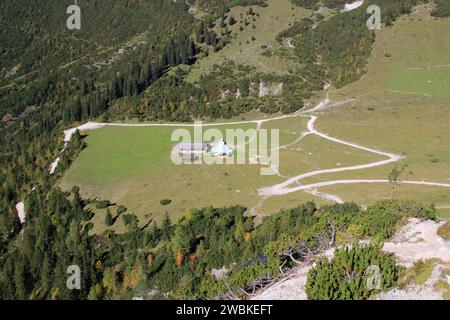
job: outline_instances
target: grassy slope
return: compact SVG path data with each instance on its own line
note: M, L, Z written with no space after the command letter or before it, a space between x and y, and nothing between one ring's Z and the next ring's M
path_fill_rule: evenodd
M254 194L254 186L259 176L259 166L201 165L187 165L175 166L170 160L172 128L126 128L109 127L90 132L86 140L88 146L80 155L61 181L61 186L66 189L73 185L79 185L84 195L109 199L125 205L131 210L141 215L152 212L157 220L167 211L174 216L179 216L185 213L189 208L207 206L213 204L219 206L247 203ZM168 198L173 200L172 204L163 208L158 202L164 198ZM239 127L245 129L255 127L253 125ZM249 179L237 179L243 176L249 176Z
M288 54L281 45L276 42L275 38L279 32L287 29L293 22L298 21L307 16L310 11L299 7L294 6L294 11L290 0L267 0L268 7L261 7L253 6L254 11L261 15L253 22L252 18L245 15L249 7L236 7L231 9L231 14L236 18L238 22L228 29L237 36L227 47L216 53L212 53L207 57L200 60L192 69L187 79L190 82L194 82L214 64L219 64L226 59L230 59L242 64L250 64L257 67L261 72L276 73L285 73L296 64L293 61L287 58ZM280 51L285 52L285 56L275 55L268 57L261 55L265 49L260 47L265 45L275 51ZM243 31L239 31L240 19L240 12L246 18L250 24ZM256 28L251 28L254 22ZM252 35L256 40L252 42Z
M319 119L317 127L325 132L365 145L408 156L401 164L408 164L413 174L407 179L450 182L450 149L445 147L450 138L448 92L448 67L426 67L449 64L450 35L447 31L450 27L450 19L438 20L430 18L424 12L417 15L405 17L396 22L393 27L379 31L373 54L369 62L369 73L359 81L336 92L334 98L345 96L356 97L355 102L347 106L328 111ZM360 185L351 186L334 186L321 189L340 195L345 200L356 200L366 204L389 196L389 186L377 185L366 186ZM404 185L399 188L397 196L435 202L444 205L450 203L449 189L433 187L409 186ZM324 175L322 179L338 179L361 178L385 179L393 166L384 166L367 170L348 173ZM385 57L387 52L392 57ZM411 70L407 68L420 68Z
M446 218L450 218L450 209L438 209L439 215L442 217Z
M450 25L450 20L434 20L423 15L421 19L408 17L399 20L393 27L379 31L373 55L369 62L369 73L359 81L333 93L333 99L357 97L352 104L322 112L315 126L320 130L348 141L390 152L404 154L408 157L401 163L407 163L413 174L409 179L448 182L450 178L450 154L448 148L442 148L444 141L450 141L448 99L420 94L402 94L392 91L388 82L396 73L408 68L432 65L448 64L447 46L450 42L441 40ZM242 204L252 207L259 202L254 190L259 187L281 182L285 178L275 177L260 177L258 166L192 166L172 166L168 158L170 151L170 128L107 128L89 133L87 149L83 152L63 179L62 186L67 188L74 184L80 185L84 193L110 199L128 207L142 218L151 213L157 220L167 211L176 218L195 206ZM287 177L318 169L372 162L380 159L380 157L313 137L308 137L298 143L281 151L281 174ZM320 191L336 194L345 200L369 204L380 198L387 198L390 192L389 185L339 185L320 189ZM397 196L403 198L413 198L445 205L450 203L448 190L441 188L403 185L398 188ZM280 128L281 144L290 143L305 129L307 118L292 118L263 124L263 128ZM384 166L367 170L336 174L323 175L305 180L301 183L337 179L369 178L376 179L385 179L392 166ZM265 214L309 200L324 201L303 192L268 199L257 212ZM164 197L174 200L168 207L162 207L158 201Z
M395 72L387 85L388 88L394 91L398 91L404 93L409 93L419 94L437 97L450 97L450 65L445 66L438 66L430 68L406 69Z
M283 177L273 176L260 176L259 165L173 165L170 160L171 142L170 138L173 128L108 127L89 132L86 141L88 146L78 157L72 166L66 173L60 184L65 189L69 189L74 185L79 185L84 196L104 198L125 205L132 212L136 212L143 224L150 214L159 221L166 211L173 217L179 217L192 208L198 208L210 205L221 206L240 204L252 207L258 203L256 192L258 188L282 182L285 178L309 171L336 166L337 161L343 166L376 161L378 157L362 152L352 150L312 136L280 151L280 172ZM280 129L280 144L285 145L294 142L301 133L305 131L308 118L300 117L265 123L262 128L271 129ZM280 204L273 203L265 206L261 212L266 214L277 211ZM159 200L166 198L174 200L169 206L161 206ZM253 129L254 125L228 126L232 128ZM93 220L102 224L105 217ZM307 200L313 199L308 195ZM227 127L219 127L223 130Z
M81 9L81 30L68 30L66 26L66 20L69 16L66 12L68 6L74 3L69 1L50 0L40 3L29 0L22 1L20 7L14 0L4 0L0 5L0 18L2 25L0 32L0 42L2 46L0 50L0 87L9 87L14 83L25 84L36 79L41 79L62 69L70 70L77 66L82 66L101 73L92 65L96 62L104 62L111 58L117 60L124 55L117 54L119 48L132 56L134 48L144 44L151 45L156 48L172 37L176 30L183 30L192 24L193 18L185 9L184 4L160 0L149 0L135 1L117 0L113 2L104 0L93 1L79 0L78 4ZM17 68L16 73L5 76L12 71L13 67ZM109 68L104 66L101 71Z

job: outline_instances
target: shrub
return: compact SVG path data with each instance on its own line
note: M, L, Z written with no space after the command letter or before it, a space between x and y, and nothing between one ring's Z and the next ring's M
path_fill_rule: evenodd
M98 209L103 209L107 208L110 204L108 200L101 200L97 202L96 207Z
M160 199L160 204L163 206L169 205L172 201L173 200L167 199L162 199L161 201Z
M125 206L121 205L120 204L117 208L117 214L121 214L127 211L127 208Z
M445 240L448 241L450 241L450 222L447 221L446 223L439 228L437 234Z
M136 215L132 214L126 214L121 217L123 217L123 221L126 227L132 228L137 227L138 223L138 219L137 219Z
M432 13L430 14L433 16L442 18L450 16L450 2L447 0L436 0L436 6Z
M308 299L317 300L361 300L369 298L370 295L378 290L386 290L391 288L397 283L400 269L396 264L394 257L382 251L381 245L362 245L356 244L351 248L342 248L335 251L334 257L330 262L326 258L318 262L316 266L309 271L306 286L306 291ZM370 271L371 266L379 269L379 283L373 278L376 273Z
M396 230L396 226L401 218L401 216L389 208L386 208L373 206L356 218L361 229L363 235L377 238L381 240L389 238L393 236Z
M380 238L380 240L387 239L394 235L398 222L403 218L409 218L428 219L435 220L437 217L437 213L434 206L425 206L413 201L389 200L385 201L381 201L368 208L368 210L355 218L355 222L361 227L362 235Z
M112 226L114 224L114 220L109 209L108 208L106 213L105 220L105 225L108 226Z

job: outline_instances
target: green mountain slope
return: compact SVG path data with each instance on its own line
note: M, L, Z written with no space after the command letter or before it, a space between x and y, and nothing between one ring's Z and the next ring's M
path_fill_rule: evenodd
M267 249L274 264L281 261L274 248L267 237L274 230L274 240L282 239L281 232L291 236L300 231L307 241L315 242L315 232L328 230L328 221L321 220L314 205L309 204L268 219L258 229L241 207L197 210L173 225L167 217L159 226L151 222L139 226L136 216L119 206L114 214L108 211L109 202L81 198L79 187L63 193L57 186L65 171L87 144L77 132L66 147L62 138L63 130L88 121L188 121L238 117L250 111L264 113L290 113L300 110L311 97L320 95L325 83L340 88L364 76L376 34L366 28L367 7L375 3L383 9L382 21L387 29L398 17L410 12L414 6L430 1L420 0L366 0L363 6L353 11L342 13L343 0L300 0L284 1L280 17L290 17L289 23L267 12L277 4L268 0L185 1L161 0L79 0L78 5L83 9L81 30L71 31L66 28L66 9L73 1L49 0L43 2L3 0L0 7L0 299L73 299L130 298L141 289L160 288L172 298L212 298L225 292L224 283L211 277L211 268L245 263ZM120 217L126 231L123 235L110 231L100 235L91 235L92 212L89 206L107 210L108 225ZM65 286L65 268L72 263L81 265L88 271L83 278L84 290L70 293ZM251 289L254 275L267 276L265 266L255 262L253 269L234 270L233 285ZM326 209L331 217L344 211L350 216L340 221L346 231L350 222L366 227L366 222L351 219L364 213L351 204ZM436 0L432 15L445 18L449 15L448 0ZM391 83L393 89L406 91L404 84L411 76L405 72ZM15 205L23 200L27 214L25 225L20 225ZM57 156L61 158L55 174L49 174L49 166ZM199 74L196 66L206 61L209 67ZM278 265L271 264L269 277L278 271ZM158 205L165 206L170 199L162 199ZM429 75L415 72L420 80ZM445 78L437 73L432 80ZM327 10L320 10L320 4L327 6Z
M23 1L18 6L16 1L8 0L0 4L2 15L0 37L2 45L0 68L3 74L15 66L21 65L15 74L15 78L33 72L43 75L50 71L67 63L116 48L141 34L141 42L156 46L190 25L193 21L192 17L187 11L186 5L163 0L145 1L78 1L81 11L81 30L68 30L66 26L66 20L69 16L65 11L72 1L47 1L40 3L32 1Z

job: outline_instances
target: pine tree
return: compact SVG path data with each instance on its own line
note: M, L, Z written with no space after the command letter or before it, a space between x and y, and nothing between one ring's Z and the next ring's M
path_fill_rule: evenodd
M47 254L47 252L44 256L42 263L42 269L41 267L40 277L39 281L42 287L41 291L40 296L39 298L43 298L47 295L48 291L51 287L50 279L51 273L51 268L49 258Z
M163 68L169 65L169 63L168 50L166 49L163 53L161 57L161 64L162 68Z
M105 221L105 225L108 226L112 226L114 223L114 221L110 211L108 207L106 214Z
M113 100L121 98L124 95L123 90L123 82L122 78L118 76L114 76L114 77L111 84L111 99Z
M167 213L166 213L163 221L161 230L162 236L163 239L165 240L170 241L171 237L171 222L170 218Z
M151 61L148 59L143 65L141 69L140 79L140 83L143 87L144 90L149 86L152 80L152 70Z
M88 99L83 98L81 99L82 113L82 119L88 118L88 117L92 115L92 108L96 109L95 108L95 106L93 106L92 96L91 93L88 97Z
M72 121L81 121L82 119L82 108L80 99L78 95L77 95L72 105Z
M63 109L63 114L62 118L64 123L67 124L71 121L70 111L68 107L66 105Z
M168 47L167 52L167 66L173 66L177 64L177 56L174 44L173 43Z
M184 46L180 48L180 53L181 63L186 65L189 64L190 60L189 56L188 55L187 48L188 47Z
M136 79L132 76L130 75L127 79L126 81L125 88L124 92L126 96L130 97L132 96L136 96L138 93L137 83Z
M202 43L204 42L204 38L205 28L204 23L202 20L197 26L195 32L195 38L198 43Z
M196 54L196 49L194 41L190 38L188 40L187 46L187 50L189 58L192 59Z
M222 14L220 21L220 26L221 28L225 28L226 24L225 23L225 14Z
M27 271L25 262L23 256L19 256L16 260L15 270L14 271L13 280L16 291L17 298L22 300L27 298L28 293L27 282Z

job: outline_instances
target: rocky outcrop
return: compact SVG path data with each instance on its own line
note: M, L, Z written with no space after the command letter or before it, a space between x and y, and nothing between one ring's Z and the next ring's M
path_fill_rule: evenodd
M273 95L280 95L283 91L283 83L269 83L261 80L259 84L259 92L258 96L261 97Z
M250 83L249 90L250 96L261 97L270 96L274 96L279 95L283 93L283 88L284 84L280 82L269 82L261 80L258 84L254 82ZM241 89L237 88L233 90L228 89L219 91L219 95L220 101L224 101L231 98L238 99L242 97Z

